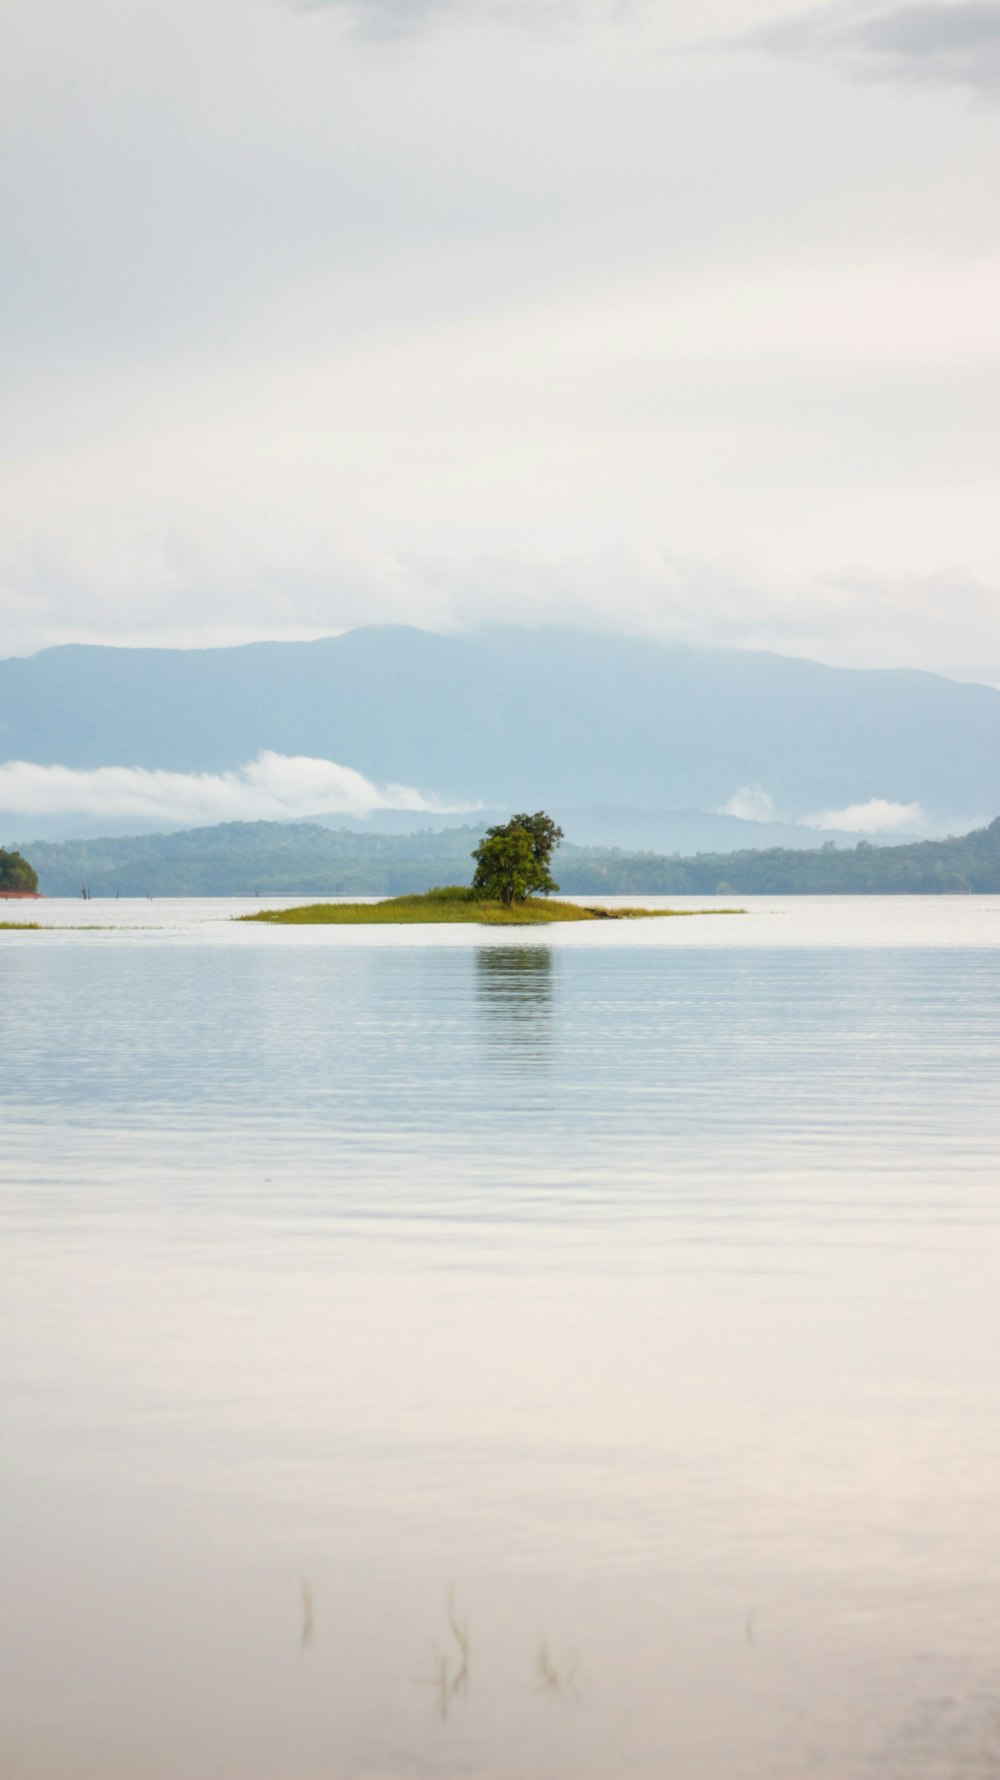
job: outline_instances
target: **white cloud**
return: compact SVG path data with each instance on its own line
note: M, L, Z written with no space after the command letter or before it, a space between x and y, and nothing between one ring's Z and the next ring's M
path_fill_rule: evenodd
M389 40L418 36L433 29L470 30L480 27L507 28L541 35L604 25L634 34L644 29L659 43L691 42L701 45L712 39L728 40L735 30L773 19L776 0L670 0L669 7L660 0L287 0L290 6L303 12L328 13L370 40ZM809 6L809 0L784 0L784 5L797 11Z
M375 810L389 809L445 813L454 808L411 788L395 784L379 787L354 770L325 759L286 756L265 751L237 770L216 774L190 774L122 767L81 770L16 761L0 764L0 811L19 816L61 815L132 819L145 823L198 826L238 820L287 820L323 814L363 815Z
M481 21L494 24L537 27L577 22L636 11L636 0L298 0L304 10L318 11L325 10L344 15L363 33L378 37L404 36L420 30L434 21L453 21L466 24Z
M833 0L832 4L820 4L797 18L780 20L757 31L750 40L778 52L814 59L831 60L862 76L914 83L933 83L989 97L1000 91L1000 0L913 0L896 6L881 0Z
M802 818L801 825L818 830L837 830L863 834L881 834L920 833L927 825L927 816L919 802L902 803L874 797L866 802Z
M775 806L769 793L758 784L751 784L737 789L724 805L718 806L715 813L737 817L746 820L767 822L775 819Z
M78 0L6 0L0 76L0 232L5 251L4 317L0 327L0 653L20 653L63 641L200 644L325 634L362 623L397 620L445 629L492 619L560 621L806 654L847 665L916 665L1000 680L1000 551L996 523L1000 241L991 120L936 93L903 103L890 88L837 80L795 54L732 53L733 33L804 8L792 0L358 0L356 19L434 24L405 41L363 41L342 4L309 7L272 0L174 0L169 8L96 0L81 32ZM496 28L506 18L588 20L581 30ZM894 42L916 45L924 26L897 6Z
M0 493L0 597L7 654L66 640L186 644L325 634L362 623L401 621L442 629L490 619L573 622L808 655L844 665L926 666L961 675L1000 679L1000 565L994 520L992 396L1000 360L999 254L960 265L809 266L790 260L761 272L647 278L557 303L512 304L445 330L418 322L398 332L263 368L108 377L128 417L94 412L88 378L6 401L7 464ZM953 376L961 398L941 394ZM915 413L909 388L923 385Z

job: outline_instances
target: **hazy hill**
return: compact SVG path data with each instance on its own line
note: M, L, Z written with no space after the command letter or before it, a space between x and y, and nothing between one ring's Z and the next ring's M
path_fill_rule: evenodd
M642 809L611 806L568 808L556 805L551 812L576 843L662 853L724 852L778 846L812 849L829 839L839 846L854 846L863 835L842 830L820 830L776 821L755 821L711 811ZM94 814L83 816L64 812L28 816L4 812L0 796L0 845L29 833L33 842L123 837L180 831L178 820L139 821L133 816L109 820ZM427 830L430 823L437 829L506 821L512 812L509 806L429 815L427 811L376 810L364 815L305 813L298 821L331 829L374 835L405 835ZM892 841L916 837L903 835L892 837Z
M839 846L853 846L865 836L845 830L817 830L776 821L758 821L697 809L663 810L616 806L568 807L556 805L551 812L574 844L663 853L725 852L781 846L814 849L828 840ZM366 818L331 816L308 817L327 827L369 833L411 833L426 828L432 819L435 828L468 827L471 821L483 826L508 820L512 811L508 807L431 818L424 812L376 811ZM64 824L61 832L51 838L71 838Z
M173 834L62 843L34 843L27 851L47 895L77 895L85 884L94 896L249 895L379 895L421 890L443 882L468 882L471 875L470 853L480 831L471 827L401 836L349 833L310 824L236 823ZM758 893L821 894L1000 892L1000 821L960 839L881 848L863 845L851 850L823 849L809 852L778 849L677 858L564 845L556 857L556 877L565 893L753 894Z
M415 785L451 801L479 801L492 808L618 806L655 810L715 808L748 782L763 784L789 818L878 797L921 804L958 825L1000 805L1000 691L919 673L846 671L760 653L690 649L576 630L492 628L452 637L386 626L307 643L260 643L241 648L181 651L70 646L0 663L0 755L82 768L121 764L199 772L236 768L262 749L327 757L375 779Z
M63 843L33 842L27 855L39 873L43 893L60 896L79 894L84 884L94 896L162 896L274 894L393 894L433 887L443 880L469 881L472 871L470 856L480 830L466 827L407 835L375 835L331 830L318 824L229 823L175 833L73 841Z
M827 895L1000 893L1000 817L987 826L962 837L881 847L862 842L854 849L823 848L816 851L777 849L726 854L704 854L686 859L659 859L653 856L579 850L559 880L569 894L625 893L723 895L788 894Z

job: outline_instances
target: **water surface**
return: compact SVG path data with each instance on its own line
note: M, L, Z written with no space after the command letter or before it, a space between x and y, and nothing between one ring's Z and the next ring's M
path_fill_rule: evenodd
M1000 1207L997 1184L1000 1035L1000 898L754 900L744 918L539 930L240 928L229 904L38 904L56 933L0 934L0 1359L4 1456L0 1477L0 1772L20 1780L319 1780L319 1776L728 1777L1000 1774Z

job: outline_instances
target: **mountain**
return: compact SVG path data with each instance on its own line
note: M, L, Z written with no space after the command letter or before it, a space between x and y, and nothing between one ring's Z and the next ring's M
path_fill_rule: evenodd
M777 849L671 859L580 849L559 878L567 894L819 895L1000 894L1000 817L986 827L961 837L879 847L863 842L851 850L827 846L812 851Z
M669 810L641 809L616 806L566 807L556 804L550 812L574 844L670 854L708 851L725 852L778 846L813 849L827 841L839 846L851 846L868 837L847 830L817 830L776 821L761 821L696 809ZM426 811L374 811L368 817L320 816L306 818L327 827L363 833L404 834L426 829L430 819ZM434 827L467 827L472 820L480 827L508 820L512 810L508 807L433 816ZM65 831L50 838L70 838Z
M175 834L32 845L28 855L47 895L78 895L84 886L95 896L295 895L313 899L327 895L388 895L426 889L444 882L468 882L471 875L470 853L480 831L475 826L397 836L334 831L315 824L229 823ZM879 847L864 843L851 850L828 847L812 851L777 849L677 858L563 844L555 862L557 880L566 894L824 894L1000 892L1000 818L986 828L959 839Z
M363 834L332 830L317 824L238 822L174 833L30 844L26 856L38 872L43 893L56 896L79 895L84 885L93 896L191 896L277 894L394 894L429 888L444 881L469 881L472 871L470 855L481 830L469 827L399 836Z
M610 806L577 809L557 806L550 813L578 844L667 853L724 852L778 846L811 849L828 840L839 846L853 846L866 836L847 830L822 830L775 821L757 821L725 814L695 810L662 811ZM4 811L0 794L0 843L30 832L33 845L41 841L96 840L179 831L178 819L142 820L133 815L113 819L62 812L28 816ZM298 820L331 829L366 834L403 835L426 831L431 821L437 829L504 822L512 812L510 807L429 813L425 810L378 809L362 815L308 813ZM885 838L885 845L915 837L902 834Z
M569 629L488 628L460 635L439 635L403 627L379 627L307 643L265 643L209 650L129 649L71 645L0 663L0 750L6 758L79 768L134 766L200 773L235 769L263 750L329 758L376 781L410 784L447 801L502 809L608 807L653 811L718 808L741 786L760 785L787 819L882 798L922 806L957 828L1000 806L1000 692L923 673L845 670L763 653L696 649Z

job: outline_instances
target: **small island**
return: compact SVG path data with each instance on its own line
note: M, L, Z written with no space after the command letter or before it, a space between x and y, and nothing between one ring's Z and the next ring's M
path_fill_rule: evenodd
M281 910L266 910L239 918L244 921L273 924L419 924L536 925L586 921L676 917L698 914L734 914L742 910L650 910L637 907L610 908L549 900L559 887L549 871L551 856L564 833L544 811L531 815L519 813L504 824L489 828L472 855L477 867L471 885L443 887L373 902L314 903Z
M469 887L448 886L418 894L401 896L370 903L315 903L287 909L262 911L237 918L241 921L274 924L382 924L471 923L483 925L531 925L603 920L677 918L696 915L743 913L740 909L652 910L638 907L608 908L556 901L526 900L523 904L510 906L477 897Z

